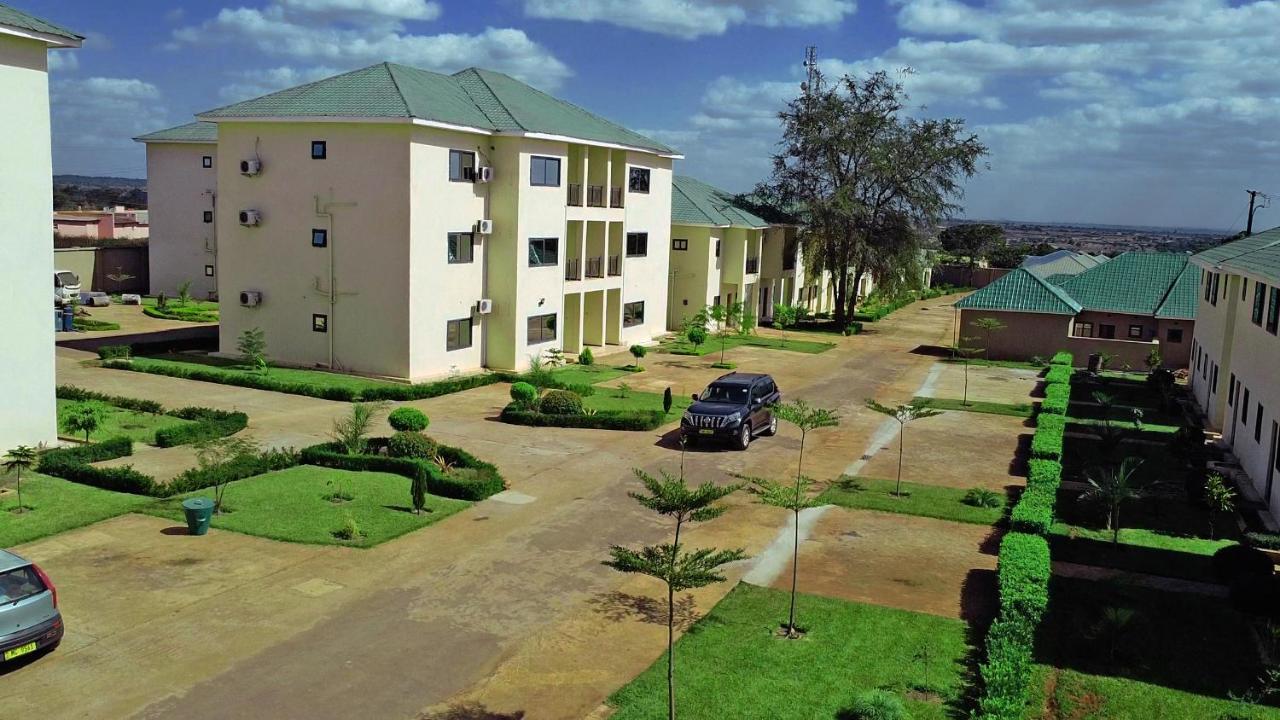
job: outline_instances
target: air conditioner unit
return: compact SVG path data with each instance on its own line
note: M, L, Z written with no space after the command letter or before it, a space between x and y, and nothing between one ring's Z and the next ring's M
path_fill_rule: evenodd
M258 226L261 221L261 216L258 210L252 209L247 209L239 212L238 218L241 225L246 226Z
M475 181L481 183L487 183L492 181L493 177L493 169L490 167L478 167L475 171Z
M481 235L488 235L493 233L493 221L489 219L483 219L476 222L476 232Z
M262 162L257 159L249 159L240 161L240 174L247 176L256 176L262 172Z
M485 315L492 313L493 303L491 299L479 299L476 304L476 314Z
M240 298L240 304L245 307L256 307L261 303L262 299L261 291L241 291L239 296Z

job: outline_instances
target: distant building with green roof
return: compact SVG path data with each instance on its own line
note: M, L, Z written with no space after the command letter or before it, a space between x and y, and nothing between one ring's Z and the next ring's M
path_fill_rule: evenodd
M1166 367L1185 367L1190 357L1191 337L1195 325L1198 270L1189 263L1189 255L1173 253L1129 252L1107 261L1065 255L1016 269L958 302L959 332L965 346L988 343L988 333L972 325L980 318L995 318L1005 325L1005 329L990 333L990 347L984 349L992 359L1025 359L1050 356L1060 350L1072 351L1078 359L1097 352L1116 357L1112 364L1143 368L1152 349L1158 350Z

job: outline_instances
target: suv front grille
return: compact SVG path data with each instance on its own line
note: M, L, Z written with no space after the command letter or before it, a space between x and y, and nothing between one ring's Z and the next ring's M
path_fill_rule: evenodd
M725 427L728 419L728 416L691 414L690 419L691 425L696 428L718 428Z

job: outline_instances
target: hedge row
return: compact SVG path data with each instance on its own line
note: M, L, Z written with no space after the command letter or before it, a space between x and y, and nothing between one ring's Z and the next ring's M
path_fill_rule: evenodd
M1074 367L1074 361L1073 356L1070 352L1064 351L1059 351L1053 355L1050 361L1050 366L1059 366Z
M191 424L159 429L155 434L155 444L160 447L169 447L200 442L232 435L247 427L248 417L244 412L226 411L200 407L187 407L167 414L195 422Z
M349 455L337 443L326 443L302 449L300 463L346 470L397 474L410 479L425 479L429 493L437 496L474 501L482 500L505 489L505 482L495 465L479 460L462 449L443 445L438 446L439 456L455 467L446 474L435 463L413 458L396 458L378 454ZM370 449L379 449L387 444L385 437L369 441Z
M1051 365L1047 371L1044 378L1045 382L1051 386L1055 384L1066 384L1070 382L1074 371L1071 367L1063 365Z
M1045 389L1045 399L1041 404L1041 412L1058 415L1066 415L1068 410L1070 395L1070 385L1066 383L1049 383Z
M1037 428L1032 438L1031 447L1031 458L1036 459L1045 459L1061 462L1063 449L1063 438L1066 426L1066 419L1065 415L1047 414L1037 415Z
M68 385L59 385L56 389L56 397L60 399L78 402L86 402L95 401L138 412L153 414L161 414L165 412L164 408L159 402L106 394L88 390Z
M979 717L983 720L1019 720L1024 716L1029 694L1035 635L1048 604L1048 585L1051 572L1049 546L1043 536L1010 531L1002 540L998 559L999 612L988 633L986 641L986 661L980 668L984 688L979 704Z
M939 287L907 292L897 298L887 299L875 294L866 300L860 309L853 313L851 320L862 322L876 322L895 311L918 300L932 299L960 290L954 288L939 286Z
M1033 459L1029 463L1029 472L1026 488L1011 512L1010 525L1013 530L1026 533L1048 535L1054 519L1054 509L1062 474L1062 465L1055 460Z
M506 406L500 416L500 420L507 423L541 427L557 427L636 431L648 431L656 429L666 423L666 413L660 410L600 411L593 414L551 414L516 408L514 404Z

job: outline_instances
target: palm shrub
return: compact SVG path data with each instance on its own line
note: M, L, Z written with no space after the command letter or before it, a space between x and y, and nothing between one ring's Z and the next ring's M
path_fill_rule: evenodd
M895 694L886 690L875 689L864 691L858 694L839 717L851 720L910 720L910 716L906 710L902 700Z
M214 490L214 512L220 514L225 510L224 501L225 491L236 474L224 471L229 465L256 460L261 453L260 447L252 438L234 436L218 438L202 441L195 446L195 455L199 472L212 478Z
M355 455L362 454L366 448L366 438L377 415L385 407L385 403L379 402L371 403L359 402L353 404L348 415L334 420L330 438L343 447L349 455Z
M510 390L510 396L514 404L520 409L528 410L536 406L538 397L538 391L532 384L521 381L513 384Z
M571 391L565 390L552 390L543 396L539 404L539 409L543 414L562 415L579 415L583 413L583 405L581 396Z
M34 447L20 445L7 452L2 466L8 474L14 474L16 478L17 505L13 512L20 514L26 510L22 500L22 488L21 483L23 470L29 470L35 465L37 458L37 452Z
M254 370L264 373L268 371L268 359L266 354L267 344L265 333L259 326L243 330L237 340L237 351Z
M1105 528L1111 532L1113 543L1118 543L1118 536L1120 529L1120 512L1124 503L1141 498L1145 494L1143 484L1136 472L1142 461L1138 458L1131 457L1123 459L1118 466L1096 468L1086 473L1086 479L1090 487L1077 498L1082 502L1096 502L1105 509Z
M967 491L963 497L962 502L967 505L982 508L998 508L1002 503L999 493L986 488L976 487Z
M397 431L387 441L387 454L392 457L401 458L431 459L436 453L438 449L437 443L429 437L418 432L406 431Z
M401 407L392 411L388 416L388 422L394 430L409 432L421 432L429 426L429 417L420 410L412 407Z
M1204 500L1208 508L1209 536L1212 540L1216 535L1216 517L1221 514L1225 515L1233 512L1236 507L1236 493L1219 473L1211 473L1207 479L1205 485Z

